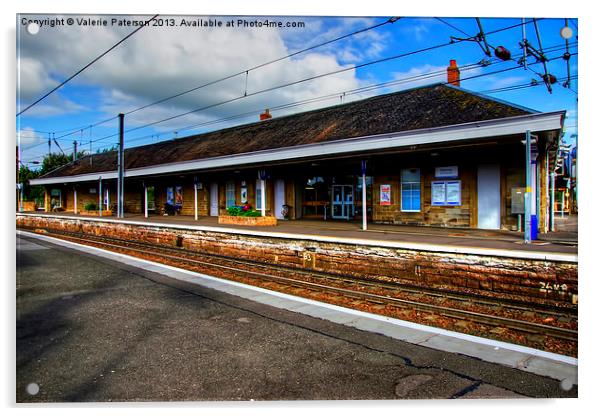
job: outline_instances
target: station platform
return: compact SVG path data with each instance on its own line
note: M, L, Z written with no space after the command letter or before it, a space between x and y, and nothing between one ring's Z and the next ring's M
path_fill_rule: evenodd
M399 225L368 224L368 230L361 230L361 223L348 221L294 220L289 221L279 220L277 226L250 226L218 224L218 217L200 217L197 221L191 216L168 216L152 215L147 218L140 214L125 214L125 218L86 216L65 212L54 213L36 212L34 213L16 213L22 215L45 216L116 222L121 222L213 231L251 235L306 239L329 240L398 248L421 249L432 251L499 255L506 257L545 259L558 255L564 260L577 261L578 246L576 220L571 221L572 228L565 227L554 233L540 234L539 239L529 244L524 243L523 234L515 231L411 226Z
M514 377L519 373L508 373L508 370L516 370L561 381L562 390L569 391L577 382L578 359L505 342L488 339L355 310L219 278L154 262L54 238L19 230L17 234L20 239L26 238L21 249L25 250L35 242L41 244L50 243L54 246L64 247L138 269L135 276L146 276L146 274L155 273L175 281L207 288L282 310L286 310L350 328L384 336L390 339L410 344L432 356L429 367L445 368L458 359L465 360L455 368L455 372L475 371L481 378L489 372L482 368L487 362L499 365L492 374L501 373L508 377ZM448 355L435 358L436 350ZM405 355L414 356L408 348L404 347ZM415 358L416 362L420 362L424 359ZM476 360L467 362L473 356ZM216 327L214 320L211 327ZM276 312L270 312L271 317Z

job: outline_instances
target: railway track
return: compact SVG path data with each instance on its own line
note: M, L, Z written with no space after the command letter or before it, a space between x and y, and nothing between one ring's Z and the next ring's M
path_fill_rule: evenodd
M95 236L81 233L43 229L44 234L102 248L173 265L180 267L241 281L289 293L298 294L345 305L365 306L369 309L412 311L419 314L454 322L460 321L469 322L479 327L498 328L518 334L518 340L535 336L562 341L576 352L577 331L570 326L576 326L577 316L575 307L571 305L548 305L532 304L524 300L496 300L480 296L441 290L427 290L423 288L369 281L353 277L337 276L319 272L296 269L279 265L267 264L219 255L198 252L186 249L142 242L138 242L103 236ZM535 320L538 316L542 320L564 321L565 325L549 325ZM519 319L511 315L529 314L531 320ZM32 231L40 232L40 228Z

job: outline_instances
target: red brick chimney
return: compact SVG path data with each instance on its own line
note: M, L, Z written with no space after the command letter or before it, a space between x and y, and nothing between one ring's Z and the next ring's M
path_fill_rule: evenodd
M460 71L458 67L457 68L456 60L450 60L450 64L448 68L447 69L447 79L449 84L460 87Z
M266 109L265 112L260 114L260 121L266 120L272 118L272 116L269 112L269 109Z

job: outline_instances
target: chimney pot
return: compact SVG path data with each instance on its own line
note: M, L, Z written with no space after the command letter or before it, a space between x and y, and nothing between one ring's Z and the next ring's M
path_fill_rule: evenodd
M260 121L266 120L272 118L272 116L269 112L269 109L266 109L265 112L260 114Z
M447 76L448 84L449 84L460 87L460 71L458 67L457 68L456 60L452 59L448 68L447 69Z

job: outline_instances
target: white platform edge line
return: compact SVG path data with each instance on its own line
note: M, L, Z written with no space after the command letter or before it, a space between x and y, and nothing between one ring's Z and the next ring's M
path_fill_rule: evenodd
M253 236L289 239L305 240L334 243L353 244L380 247L461 254L503 257L522 259L578 263L578 255L549 252L528 252L516 250L480 248L475 247L442 245L422 243L410 243L340 237L334 237L313 235L238 229L206 226L159 223L152 223L140 221L108 219L102 218L83 218L64 216L45 215L41 217L74 220L104 222L152 227L212 232ZM17 213L17 215L37 217L42 216L26 213Z
M243 288L298 302L334 310L357 316L394 324L403 327L419 330L437 335L443 335L478 344L501 348L511 351L522 353L571 365L578 366L578 358L561 355L514 344L493 340L424 325L346 308L339 306L299 297L224 279L219 278L204 274L186 270L171 266L138 258L120 253L116 253L106 250L88 246L30 232L18 230L16 233L53 242L63 246L73 246L83 249L82 251L95 251L103 254L107 257L116 257L151 265L209 280Z

